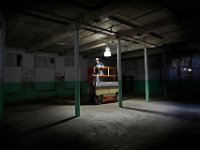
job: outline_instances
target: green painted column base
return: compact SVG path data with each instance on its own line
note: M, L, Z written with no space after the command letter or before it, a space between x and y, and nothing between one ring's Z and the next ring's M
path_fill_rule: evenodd
M3 119L4 105L4 94L2 93L4 93L3 89L3 85L4 84L0 83L0 127L2 127L3 123Z
M76 117L80 116L80 81L75 81L75 115Z
M145 80L145 92L146 102L149 102L149 80Z
M118 101L119 107L123 107L122 100L123 102L122 91L122 80L119 80L118 83Z

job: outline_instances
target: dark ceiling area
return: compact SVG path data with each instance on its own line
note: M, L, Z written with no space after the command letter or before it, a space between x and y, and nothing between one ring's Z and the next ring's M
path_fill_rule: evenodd
M73 30L78 29L80 34L80 52L84 55L92 54L98 55L102 54L105 45L109 44L114 50L116 46L116 39L120 38L122 45L122 52L128 52L144 48L162 47L167 45L197 41L199 40L200 32L199 28L200 22L198 18L199 11L197 2L174 0L165 1L161 0L136 0L132 1L126 0L109 1L103 0L87 0L83 1L77 0L73 0L69 1L65 0L52 0L48 1L31 1L1 2L0 9L6 14L6 46L10 47L23 48L29 52L44 51L68 53L73 50Z

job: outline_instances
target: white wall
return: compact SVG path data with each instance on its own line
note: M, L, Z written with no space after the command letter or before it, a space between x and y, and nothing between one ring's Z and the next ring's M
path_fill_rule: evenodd
M42 82L55 81L55 69L53 68L35 68L35 82Z
M80 80L83 81L87 81L87 74L88 60L84 59L81 57L80 58ZM65 66L65 81L73 81L74 79L74 66ZM66 59L71 59L74 57L66 57Z
M63 56L57 56L55 60L55 71L56 73L60 73L61 76L64 76L65 74L65 68L64 70L65 66L65 57Z
M87 81L87 73L88 61L85 59L81 58L81 62L80 65L81 63L80 68L81 66L80 73L80 77L81 81Z
M123 61L122 65L123 75L130 76L134 76L134 79L137 80L144 80L145 73L144 70L144 59L142 58L135 58L131 59ZM160 65L162 65L159 59L160 58L154 57L149 57L148 60L149 75L149 79L152 80L157 80L161 78L161 74Z
M21 77L21 67L5 67L5 82L21 82L22 78Z
M22 60L22 80L25 82L33 82L35 81L35 77L34 62L34 56L33 54L23 53Z
M5 82L19 82L26 81L30 82L55 81L55 75L59 72L61 76L65 76L65 81L73 81L74 79L74 66L65 66L65 59L68 58L72 58L74 57L64 56L58 56L57 54L53 53L26 53L26 51L22 49L8 48L6 48L6 53L9 53L22 54L22 66L16 67L6 66L5 69ZM55 67L53 68L43 68L35 67L35 56L39 56L52 57L55 59ZM86 81L87 79L87 74L88 60L84 59L80 56L80 77L81 81Z
M67 67L65 67L65 81L73 81L74 79L74 68L72 65L71 67L69 66Z
M13 66L5 66L5 74L4 79L5 77L5 82L21 82L22 80L22 69L21 67ZM5 58L7 55L7 53L22 54L22 56L24 51L23 49L7 48L6 49L6 54Z
M44 82L55 81L55 67L56 69L55 65L53 68L45 68L35 67L35 82ZM56 60L57 54L51 53L36 53L35 52L34 57L36 56L40 56L51 57L55 59L56 62Z

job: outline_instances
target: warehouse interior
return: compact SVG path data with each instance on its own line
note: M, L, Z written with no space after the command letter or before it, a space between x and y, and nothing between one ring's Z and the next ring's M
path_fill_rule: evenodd
M199 5L197 1L165 0L64 0L27 1L0 1L0 142L0 149L58 149L78 149L97 150L104 149L127 150L134 149L138 150L183 149L195 149L199 146L200 134L200 98L199 94L200 84L200 34ZM90 87L88 80L90 74L87 69L95 67L95 58L100 58L103 64L117 69L118 93L118 100L114 102L104 103L100 105L91 104L89 99ZM111 57L104 57L105 51L108 46L111 53Z

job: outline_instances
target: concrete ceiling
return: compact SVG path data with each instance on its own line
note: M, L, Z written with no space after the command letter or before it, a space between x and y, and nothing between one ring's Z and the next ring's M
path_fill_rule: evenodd
M28 2L20 3L20 1L11 4L3 3L0 5L0 9L6 16L6 46L10 47L23 48L27 49L28 52L43 51L59 52L64 53L69 53L73 51L73 29L79 29L80 37L80 48L81 54L86 55L90 54L90 56L102 55L106 43L109 43L114 54L116 50L116 39L120 37L122 44L122 52L128 52L144 48L157 47L176 43L192 41L199 41L200 33L198 14L198 6L197 2L193 1L170 0L166 1L158 0L114 0L110 1L106 0L83 0L85 1L75 0L68 1L62 0L53 0L46 2Z

